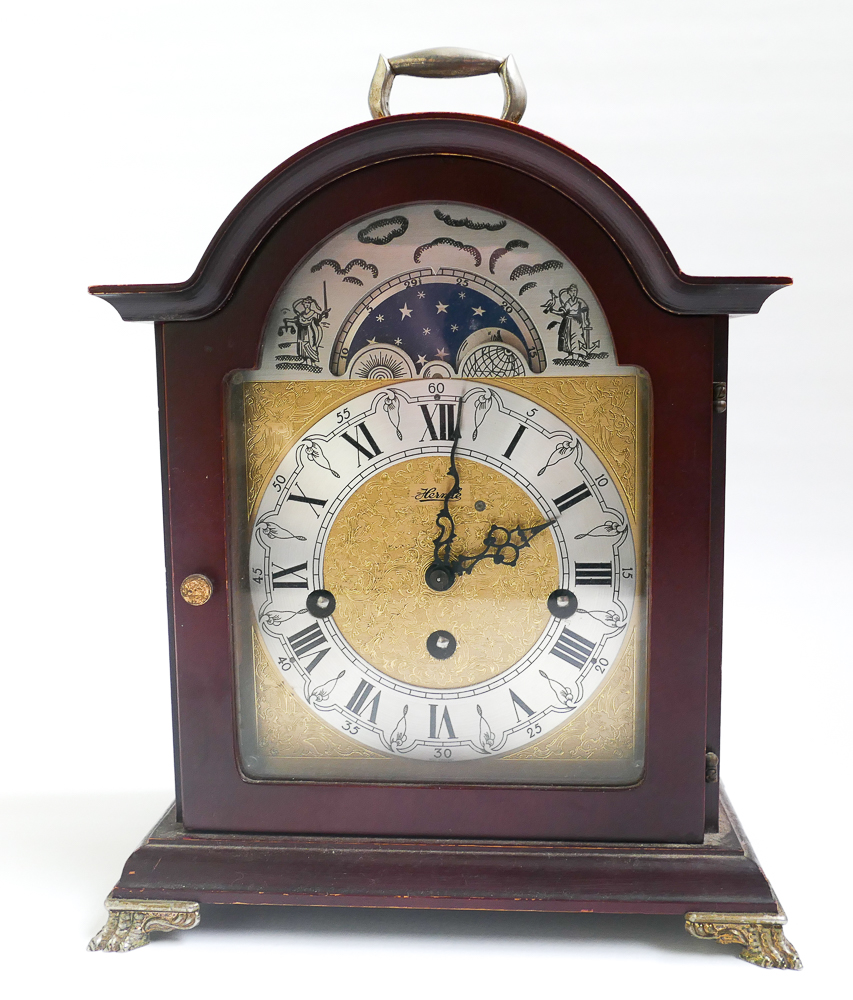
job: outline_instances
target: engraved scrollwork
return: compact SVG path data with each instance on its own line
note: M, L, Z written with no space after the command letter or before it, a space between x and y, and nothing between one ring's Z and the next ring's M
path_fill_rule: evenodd
M556 548L549 532L537 533L513 570L487 559L470 576L460 576L451 591L437 592L423 585L424 553L430 552L435 532L435 502L417 500L427 486L434 492L446 486L447 458L430 456L401 463L371 478L352 495L329 531L324 563L324 585L337 595L336 624L356 651L386 675L405 682L438 688L461 687L496 676L520 659L540 637L549 620L547 597L559 583ZM542 517L534 503L512 480L467 459L459 460L463 487L455 506L460 551L476 551L493 522L533 524ZM425 642L437 620L455 635L465 637L452 658L440 660L429 655ZM364 544L364 524L378 525L377 511L382 511L382 547ZM474 508L475 497L488 496L488 508L482 514Z
M243 389L246 450L247 505L250 521L254 516L256 504L275 466L308 426L336 407L363 392L363 384L346 385L305 382L270 383L264 382L244 383ZM321 458L319 451L315 458L307 457L314 462Z
M269 660L260 640L253 631L253 647L256 693L256 711L259 745L267 754L277 757L297 756L301 757L378 758L382 756L333 730L315 717L291 691Z
M630 757L634 747L634 702L636 635L632 634L616 664L592 700L555 732L517 751L506 755L504 759L509 760L562 758L567 760L578 759L589 760ZM559 700L559 692L555 691L555 695Z
M631 513L637 515L637 431L638 419L636 378L629 376L579 376L568 379L537 379L527 394L541 401L585 436L610 468L628 503ZM571 453L568 443L564 454L554 456L555 461ZM496 385L504 385L501 380L483 379Z
M796 951L784 934L783 925L786 921L785 915L763 914L693 913L686 914L685 925L690 934L700 939L711 939L723 944L735 944L743 946L739 957L762 968L771 968L797 970L802 968L802 963Z
M106 924L92 939L87 948L91 951L125 952L148 945L151 931L169 932L176 930L190 930L200 923L199 903L190 901L146 900L119 900L108 898L105 904L109 914Z

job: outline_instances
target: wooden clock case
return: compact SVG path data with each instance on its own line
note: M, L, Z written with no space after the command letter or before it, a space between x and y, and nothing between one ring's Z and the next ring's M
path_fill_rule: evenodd
M279 166L241 201L217 233L189 281L173 285L97 286L91 292L111 303L125 320L155 321L159 389L177 789L176 804L129 861L108 902L112 921L92 945L114 951L142 944L147 930L192 926L202 902L725 914L771 936L779 953L784 917L718 786L725 428L725 382L729 314L755 312L789 278L711 278L682 275L659 233L632 199L597 168L557 142L512 123L454 113L395 116L360 125L320 141ZM626 788L458 786L250 780L241 773L236 747L224 462L224 380L233 371L257 366L264 322L286 277L323 237L355 219L404 202L467 202L523 221L550 241L576 265L597 295L613 333L619 364L639 366L649 372L653 397L647 767L642 782ZM188 574L204 574L214 583L211 600L199 607L186 603L178 594ZM692 920L692 932L721 937L710 920Z

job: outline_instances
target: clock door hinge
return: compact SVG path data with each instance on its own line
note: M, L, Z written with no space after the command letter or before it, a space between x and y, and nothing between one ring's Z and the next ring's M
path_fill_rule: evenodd
M711 751L707 751L705 757L705 779L706 783L716 783L719 779L719 758L717 754Z
M726 411L727 407L727 382L713 382L713 403L715 412L722 413Z

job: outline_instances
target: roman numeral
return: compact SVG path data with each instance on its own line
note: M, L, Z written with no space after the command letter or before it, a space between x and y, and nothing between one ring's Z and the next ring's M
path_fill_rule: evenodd
M300 659L321 646L325 647L317 651L308 665L303 668L309 674L330 650L327 639L317 623L315 623L287 638L296 658Z
M577 586L584 585L588 586L595 585L612 587L613 581L613 568L612 563L586 563L576 562L575 567L575 582Z
M327 500L307 496L302 492L300 487L300 493L291 493L287 498L288 501L300 502L308 504L312 506L312 510L315 507L323 508L326 504Z
M427 405L421 404L420 406L427 428L422 437L422 442L429 433L431 440L453 440L456 436L457 429L456 424L456 404L450 403L443 403L433 406L431 412ZM438 429L436 429L435 418L438 417Z
M515 693L511 688L509 691L518 722L524 721L519 710L523 711L528 718L534 714L533 710L518 696Z
M371 693L375 689L373 685L364 680L360 680L358 685L346 708L360 716L367 707L366 703ZM370 711L369 721L373 724L376 720L381 692L375 694L369 703Z
M347 431L340 436L350 444L362 455L371 460L381 454L381 450L375 441L365 423L361 421L356 428L355 437L351 437ZM363 436L368 445L366 447L359 439L359 432ZM359 465L361 460L359 457Z
M438 716L438 705L430 704L430 738L434 739L441 738L442 727L446 729L447 737L451 739L456 739L456 737L449 714L448 708L444 707L440 720Z
M560 636L550 653L556 656L580 669L585 665L595 647L593 643L564 626Z
M553 502L561 514L566 510L592 495L585 484L581 484L559 497L554 499Z
M289 568L281 569L272 573L273 589L282 589L286 588L307 589L308 587L307 579L295 575L307 570L307 562ZM294 580L281 579L288 576L295 576Z
M511 458L513 452L527 428L526 425L521 424L518 428L507 449L503 454L503 457Z

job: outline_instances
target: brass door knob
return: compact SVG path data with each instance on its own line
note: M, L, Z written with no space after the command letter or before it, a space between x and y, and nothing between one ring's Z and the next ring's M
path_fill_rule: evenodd
M180 591L181 597L189 604L193 606L200 606L205 604L213 594L213 585L211 580L203 574L190 574L181 582Z

